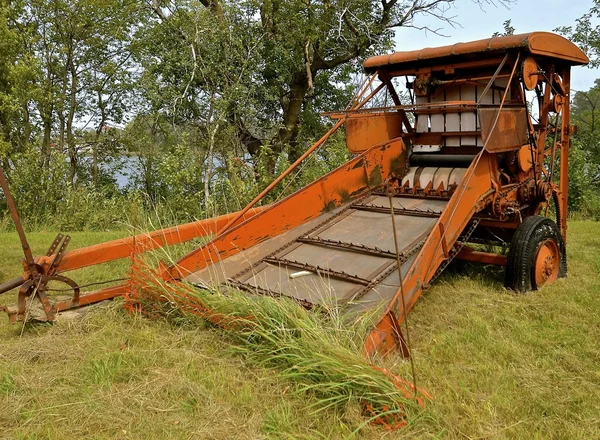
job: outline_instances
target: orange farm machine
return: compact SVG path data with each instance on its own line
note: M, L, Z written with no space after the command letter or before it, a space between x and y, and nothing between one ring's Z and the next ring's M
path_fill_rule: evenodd
M569 135L576 129L569 124L570 68L588 63L586 55L572 43L553 33L537 32L372 57L363 62L368 78L346 110L328 115L338 121L332 128L242 211L163 230L66 252L70 238L59 234L44 256L32 256L3 172L0 180L25 253L23 275L0 285L0 293L18 289L17 305L6 309L12 321L26 320L28 303L39 299L48 320L54 320L59 312L125 294L127 282L87 293L65 272L130 256L134 250L142 252L203 237L213 238L172 265L156 268L165 282L183 280L200 289L228 286L256 295L288 297L311 309L334 303L354 317L375 309L379 315L364 344L366 354L383 353L395 348L407 351L400 325L422 293L454 258L505 267L505 286L516 291L535 290L567 274L566 255ZM257 203L343 125L351 160L272 206ZM47 294L49 282L63 282L72 293L67 300L57 301ZM386 95L386 106L378 106L382 94ZM507 252L488 252L502 246Z

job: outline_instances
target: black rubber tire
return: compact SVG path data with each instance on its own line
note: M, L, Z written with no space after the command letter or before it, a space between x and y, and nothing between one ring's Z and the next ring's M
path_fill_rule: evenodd
M532 290L537 290L533 265L537 250L539 245L546 240L551 239L557 243L560 254L560 263L558 273L558 278L562 278L567 276L567 267L566 248L558 227L554 221L546 217L536 216L527 217L517 229L511 241L505 271L505 286L510 289L520 292L526 292Z

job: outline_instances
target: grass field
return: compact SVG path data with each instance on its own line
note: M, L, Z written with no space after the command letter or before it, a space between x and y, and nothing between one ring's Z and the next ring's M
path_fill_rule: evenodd
M0 318L0 437L23 439L109 438L138 439L192 438L197 439L314 438L412 438L487 439L513 438L600 439L600 222L570 222L569 237L569 277L537 292L517 295L502 289L502 272L492 267L468 266L445 273L420 299L409 317L418 384L435 396L419 418L406 428L392 433L368 425L356 431L364 421L357 406L313 414L314 396L296 393L293 384L277 376L277 371L251 366L235 352L221 330L205 326L175 326L163 321L150 321L124 313L118 302L89 310L82 319L64 319L53 325L12 326ZM18 276L21 254L16 234L0 234L0 281ZM127 265L123 262L80 271L77 279L86 282L119 276ZM73 233L73 246L82 246L119 237L118 233ZM410 379L409 364L393 355L383 361L387 369ZM42 253L53 238L53 233L29 234L36 254ZM15 297L1 297L2 304Z

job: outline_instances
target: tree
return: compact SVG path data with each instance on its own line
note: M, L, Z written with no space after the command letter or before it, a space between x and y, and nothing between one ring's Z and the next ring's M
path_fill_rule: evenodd
M455 0L239 0L163 1L153 0L148 5L155 13L156 21L149 29L150 34L171 34L171 41L163 41L142 63L156 73L153 77L161 84L155 88L168 91L179 108L174 111L193 113L201 109L202 103L217 100L228 124L235 127L237 138L253 159L255 168L264 163L264 173L270 176L281 153L287 151L290 160L297 158L315 134L303 132L303 125L308 121L315 121L319 112L341 106L351 94L350 77L360 69L358 61L367 55L391 48L394 29L401 27L415 27L437 31L433 28L418 25L415 20L420 16L429 16L446 23L453 22L446 12ZM164 103L154 107L164 107Z
M129 46L137 25L144 18L135 2L124 2L117 0L32 0L23 4L19 2L8 2L5 8L9 15L9 28L19 39L21 50L13 84L21 84L22 93L13 92L12 97L21 97L20 108L26 129L22 137L26 140L30 125L41 126L41 147L42 167L49 160L51 147L54 143L59 149L68 151L70 167L70 181L74 182L79 171L80 151L78 132L93 123L98 139L106 123L119 123L122 119L133 68ZM97 161L94 159L94 181L97 176Z
M30 140L34 129L32 122L30 100L35 91L32 82L35 70L35 63L27 52L27 40L28 34L26 29L17 29L11 24L23 9L23 5L19 2L8 2L0 1L0 159L6 160L10 152L22 150Z
M570 153L569 172L569 206L570 210L583 213L589 216L600 217L600 91L600 79L597 79L593 87L586 91L577 91L572 98L571 117L571 122L578 126L578 131L572 138Z
M597 79L592 87L587 91L576 91L572 98L571 119L572 123L578 126L578 133L572 137L570 157L569 176L570 209L600 218L600 79ZM600 18L600 0L593 0L593 4L588 13L576 20L575 26L561 27L555 30L561 33L574 42L589 56L590 60L588 67L598 67L600 63L600 25L596 24Z
M575 26L563 26L554 30L566 36L572 41L576 43L587 54L590 59L589 67L598 67L600 64L600 27L594 23L600 18L600 0L593 0L593 4L589 12L585 14L577 20Z

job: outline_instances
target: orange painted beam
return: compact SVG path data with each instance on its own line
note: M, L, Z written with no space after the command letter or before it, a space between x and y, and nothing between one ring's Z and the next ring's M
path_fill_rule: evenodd
M70 251L66 253L57 268L57 272L63 272L103 263L131 256L135 248L137 253L145 252L162 247L182 243L200 237L216 233L237 216L238 212L232 213L173 227L107 242ZM240 223L252 217L267 207L256 207L249 211L237 221Z
M70 300L62 301L55 303L54 306L57 312L59 312L84 306L94 303L115 298L115 297L120 296L126 293L128 285L126 284L120 284L118 285L87 293L81 295L77 304Z
M490 264L503 266L506 265L507 257L504 255L493 253L472 250L470 247L464 246L455 257L458 259L485 264Z
M113 299L126 293L128 286L127 284L118 284L120 285L113 286L103 289L86 293L80 295L78 302L74 302L70 299L57 302L53 304L54 312L61 312L67 310L74 309L105 300ZM4 311L7 312L10 322L15 323L18 319L18 310L14 307L4 307Z
M565 67L562 73L563 84L565 91L565 96L562 113L561 124L561 138L560 161L560 192L558 195L559 208L561 215L559 227L565 243L567 242L567 220L568 200L569 178L569 161L570 139L570 81L571 73L569 67Z

